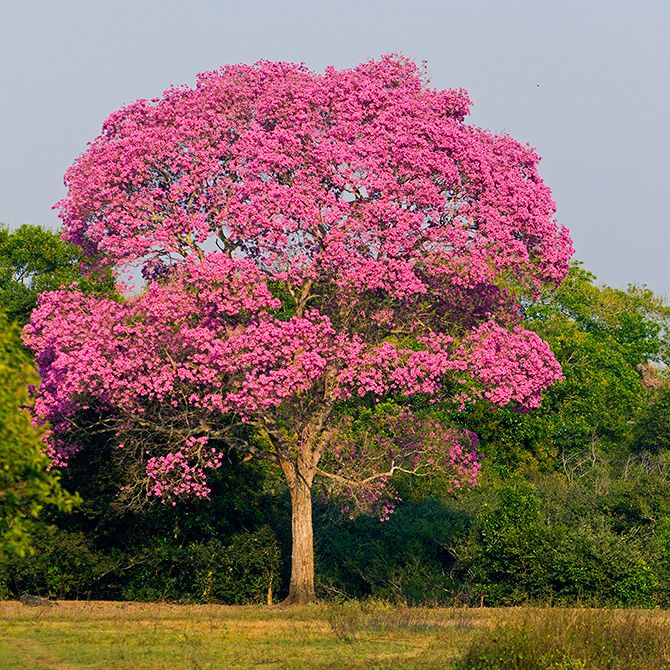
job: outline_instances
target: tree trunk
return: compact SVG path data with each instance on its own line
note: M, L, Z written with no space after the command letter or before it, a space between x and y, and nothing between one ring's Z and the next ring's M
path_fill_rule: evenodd
M315 600L313 528L312 515L311 478L307 479L299 475L289 481L292 504L292 552L291 575L288 597L282 602L286 604L304 604Z

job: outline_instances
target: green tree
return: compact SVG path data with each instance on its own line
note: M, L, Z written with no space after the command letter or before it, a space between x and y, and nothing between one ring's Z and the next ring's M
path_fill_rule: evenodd
M666 383L660 388L651 390L651 401L643 412L634 429L633 448L636 452L648 452L653 453L670 452L670 385Z
M82 270L87 261L81 248L63 241L58 231L45 229L34 225L23 225L13 231L0 224L0 303L6 311L9 319L22 325L28 322L30 313L35 305L38 294L44 291L57 289L64 285L70 285L76 281L85 292L106 292L114 288L111 275L99 275L84 277Z
M633 367L651 362L667 364L670 360L670 306L665 305L661 298L645 287L631 285L625 290L595 284L596 277L576 261L571 267L567 278L559 287L545 290L540 299L526 310L526 317L537 332L546 332L549 338L561 331L564 324L571 324L580 331L596 336L604 343L620 351Z
M9 322L5 314L0 311L0 554L9 549L23 554L30 545L29 534L31 525L46 505L52 504L64 510L70 509L77 499L63 490L56 472L48 469L49 460L42 451L43 443L40 435L33 426L29 414L22 409L29 403L27 385L37 383L37 377L21 344L17 326Z
M663 599L662 566L654 525L637 506L633 495L627 495L635 482L651 494L654 486L645 486L642 480L628 482L620 477L608 488L602 474L583 473L597 477L596 481L578 478L570 483L559 474L538 475L532 483L517 475L503 481L488 480L483 490L474 496L479 504L474 514L472 526L463 541L457 543L455 573L463 577L462 596L466 602L484 602L494 606L520 604L527 602L552 602L565 605L579 603L597 606L653 606ZM655 515L663 510L663 505L652 502Z
M537 302L525 306L526 325L547 341L563 369L565 380L547 390L542 408L531 414L521 414L510 409L493 412L482 405L474 409L468 419L470 427L480 436L485 453L499 465L515 468L522 466L553 468L569 459L599 450L610 452L626 450L632 441L637 419L645 413L654 396L644 382L650 366L667 365L670 361L670 308L648 289L632 286L625 290L596 285L594 275L575 263L563 284L556 289L544 291Z

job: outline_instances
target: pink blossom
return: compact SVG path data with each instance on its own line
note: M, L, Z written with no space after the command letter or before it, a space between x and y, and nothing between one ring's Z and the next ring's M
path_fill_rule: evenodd
M536 152L512 139L465 124L470 102L465 91L430 89L416 64L400 56L386 56L352 68L314 73L302 65L266 62L231 66L199 75L196 86L168 89L159 99L138 101L110 115L99 134L66 173L67 196L58 203L65 238L84 247L98 266L140 267L146 284L115 299L85 295L76 287L43 294L23 338L36 355L42 378L35 405L36 420L51 423L50 454L59 465L82 445L77 429L92 411L107 418L127 455L139 439L147 443L145 489L165 500L176 494L207 495L206 470L221 466L220 449L231 447L281 460L280 454L337 445L337 410L364 398L427 396L461 405L483 397L495 405L539 406L542 391L562 376L548 345L521 326L519 296L532 296L543 283L562 281L573 248L567 230L556 223L550 191L538 176ZM444 432L440 445L427 432L434 464L453 457L454 487L472 481L477 465L458 452L461 436ZM417 435L414 452L426 453ZM208 438L216 451L204 450Z

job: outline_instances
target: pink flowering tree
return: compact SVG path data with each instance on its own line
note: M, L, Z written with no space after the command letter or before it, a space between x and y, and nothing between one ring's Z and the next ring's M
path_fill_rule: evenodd
M199 75L196 86L169 89L161 98L139 101L109 116L100 134L66 173L67 195L59 204L65 238L83 247L98 267L140 268L145 282L119 300L87 296L74 287L43 294L23 337L37 357L43 379L36 398L37 420L49 423L48 451L59 466L85 446L91 429L107 433L129 476L122 494L131 500L154 496L173 503L178 496L207 496L207 474L219 467L229 448L275 463L284 474L292 500L292 569L288 602L314 599L312 495L316 478L329 491L348 496L350 509L374 509L385 519L392 508L394 474L443 472L454 489L473 483L479 466L474 435L434 420L416 405L461 408L475 400L530 409L539 405L542 391L561 377L561 370L545 342L522 327L521 299L534 296L542 284L562 281L572 249L568 231L556 224L551 194L538 175L536 153L509 137L465 124L470 102L465 91L430 89L422 70L404 57L386 56L348 70L314 73L301 65L268 62L231 66Z

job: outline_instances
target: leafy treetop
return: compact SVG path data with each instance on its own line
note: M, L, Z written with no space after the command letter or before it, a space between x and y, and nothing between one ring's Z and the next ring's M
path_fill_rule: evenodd
M12 231L0 224L0 302L9 319L23 325L28 322L32 310L36 304L38 294L45 291L54 290L77 282L81 291L103 293L113 290L113 284L110 273L96 274L87 278L83 275L86 259L80 247L62 240L58 231L45 229L38 226L25 224Z

